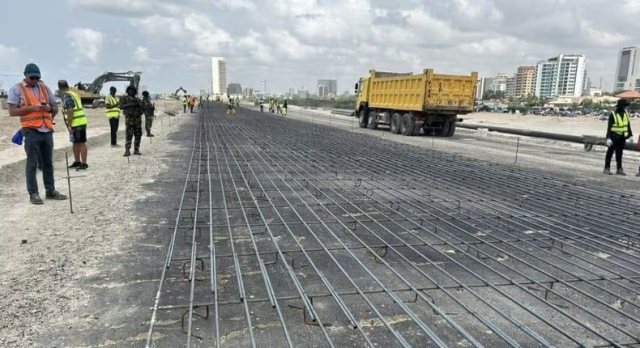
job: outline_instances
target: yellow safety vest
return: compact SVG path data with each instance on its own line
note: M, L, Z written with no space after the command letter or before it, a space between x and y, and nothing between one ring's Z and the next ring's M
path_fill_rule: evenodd
M117 108L108 109L106 110L106 114L107 118L119 118L120 116L120 109L116 107ZM115 106L118 102L116 98L110 94L108 94L106 98L106 105L109 106Z
M188 101L187 98L183 98L182 100L182 104L185 105L187 105Z
M82 103L81 99L78 94L72 91L68 91L64 93L66 93L72 97L74 101L73 118L72 122L71 127L86 126L87 124L87 120L85 112ZM66 109L63 113L65 120L67 119Z
M629 115L627 111L624 111L626 112L622 115L621 115L615 112L612 112L615 121L611 128L611 132L621 135L625 138L629 137L628 136Z

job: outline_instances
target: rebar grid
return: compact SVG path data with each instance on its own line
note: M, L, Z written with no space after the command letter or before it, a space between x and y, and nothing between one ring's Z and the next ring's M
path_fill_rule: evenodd
M158 322L177 318L176 310L184 311L181 321L187 347L253 346L328 346L443 347L452 346L495 347L633 347L640 344L640 231L640 197L597 187L591 187L545 174L401 144L374 137L242 109L232 117L216 106L204 109L195 128L187 173L149 330L147 346L172 347L181 340L173 328L158 327Z

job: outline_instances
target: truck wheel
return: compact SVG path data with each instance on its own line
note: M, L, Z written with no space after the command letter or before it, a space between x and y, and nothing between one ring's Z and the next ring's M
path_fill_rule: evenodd
M415 126L415 122L413 118L410 114L407 113L402 116L401 125L401 134L407 136L412 136L414 132Z
M448 120L443 123L442 124L442 128L439 130L438 135L443 137L447 137L449 133L449 131L451 127L452 122L451 122Z
M391 133L396 134L400 134L401 130L401 122L402 116L398 113L394 113L392 116L390 129L391 127Z
M447 134L447 137L452 137L454 134L456 130L457 122L451 122L449 128L449 130Z
M374 111L372 111L369 113L367 129L368 128L373 130L377 129L378 125L376 118L376 112Z
M366 128L368 123L368 118L366 115L364 110L361 110L359 113L359 127L362 128Z

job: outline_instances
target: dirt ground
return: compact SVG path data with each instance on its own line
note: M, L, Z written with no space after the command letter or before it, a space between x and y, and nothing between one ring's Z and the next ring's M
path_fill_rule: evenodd
M592 116L570 117L543 116L510 114L490 113L475 113L463 116L465 123L521 129L573 135L588 135L605 136L606 130L607 122L598 120ZM631 119L632 130L636 135L640 135L640 119Z
M4 148L0 154L0 202L3 217L0 221L0 244L4 246L0 256L0 294L0 347L61 347L52 342L43 344L41 336L54 325L64 325L65 329L86 330L100 317L105 315L104 310L94 311L89 302L96 299L96 290L81 284L82 280L100 275L108 280L117 276L117 269L101 270L105 257L122 253L132 240L131 231L143 223L133 212L140 201L150 198L150 191L144 187L153 183L164 168L166 155L173 152L176 145L169 138L190 116L167 116L160 106L154 125L155 138L143 137L141 149L143 156L132 156L129 161L122 156L123 147L111 148L106 127L106 118L101 114L104 110L90 110L89 117L92 125L89 142L89 170L85 172L71 172L74 214L70 214L69 201L46 201L41 207L29 204L24 178L24 150L12 144L6 144L18 124L15 119L0 117L1 144ZM54 155L56 189L68 195L64 154L68 149L68 143L56 138L57 148ZM38 174L39 186L43 192L42 177ZM124 141L123 125L118 140Z

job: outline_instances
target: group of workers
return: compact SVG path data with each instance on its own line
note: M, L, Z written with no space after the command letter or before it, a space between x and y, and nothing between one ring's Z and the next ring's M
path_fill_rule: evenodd
M48 86L41 79L40 69L36 64L30 63L25 66L23 80L10 88L7 101L10 116L20 117L21 129L17 134L21 136L27 157L25 169L27 189L32 204L43 204L39 191L36 176L38 168L42 170L46 192L45 199L66 200L66 196L58 192L55 187L53 161L53 151L54 147L53 134L54 119L59 111L58 102ZM125 117L126 129L125 157L129 155L133 139L134 155L142 155L140 148L142 133L142 115L145 115L145 126L148 137L153 137L151 130L155 109L148 92L144 91L140 100L137 96L137 89L131 85L126 88L126 95L118 100L116 96L117 89L112 86L105 100L107 118L110 125L112 146L117 146L117 135L121 110ZM78 170L85 170L89 168L87 161L87 118L80 96L70 88L67 80L58 80L58 88L61 98L62 113L72 146L75 161L69 167Z

